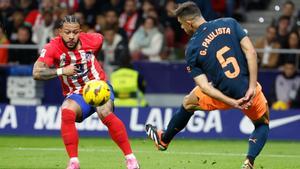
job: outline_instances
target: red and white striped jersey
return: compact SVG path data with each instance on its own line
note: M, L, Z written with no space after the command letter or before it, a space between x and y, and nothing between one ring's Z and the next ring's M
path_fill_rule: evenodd
M82 90L86 82L94 79L101 80L106 80L106 76L101 65L95 57L102 46L103 40L103 35L96 33L80 33L79 38L81 45L81 49L77 50L68 50L63 43L62 37L57 37L51 40L41 51L38 61L44 62L46 64L50 67L61 68L70 65L75 65L78 69L77 73L72 76L59 76L60 79L64 96L69 95L73 93L80 94L82 93Z

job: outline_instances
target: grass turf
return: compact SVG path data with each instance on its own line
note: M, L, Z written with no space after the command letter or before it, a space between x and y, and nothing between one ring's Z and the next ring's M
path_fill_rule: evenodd
M167 151L161 152L156 150L151 140L137 139L131 139L132 147L140 163L142 169L239 169L244 158L247 148L247 141L217 140L174 140ZM67 156L60 138L56 137L16 137L0 136L0 169L60 169L65 168L68 160ZM80 138L79 155L82 169L126 169L123 155L117 147L110 139L102 138ZM263 151L256 161L256 169L300 169L300 142L290 142L268 141Z

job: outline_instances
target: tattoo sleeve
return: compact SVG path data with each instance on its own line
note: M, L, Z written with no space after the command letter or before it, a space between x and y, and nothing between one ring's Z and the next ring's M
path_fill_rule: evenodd
M53 79L51 78L57 77L57 73L55 68L49 68L45 63L37 61L34 65L33 72L33 76L35 80L44 80Z

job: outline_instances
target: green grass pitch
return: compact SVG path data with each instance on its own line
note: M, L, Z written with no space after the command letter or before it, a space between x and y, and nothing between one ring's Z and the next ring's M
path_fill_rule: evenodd
M239 169L244 158L244 154L247 150L247 140L238 141L226 140L189 140L177 139L173 141L168 150L164 152L160 152L156 150L153 143L147 139L131 139L132 147L140 163L142 169ZM59 137L16 137L0 136L0 169L65 169L68 159L61 140ZM82 169L126 169L123 156L118 148L110 139L102 138L80 138L79 155ZM260 156L256 159L256 169L300 169L300 142L295 142L287 141L283 142L275 141L268 141Z

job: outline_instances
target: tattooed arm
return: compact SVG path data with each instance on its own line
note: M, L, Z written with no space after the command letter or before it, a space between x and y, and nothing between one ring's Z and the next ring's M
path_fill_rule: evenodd
M49 66L45 64L46 63L40 61L36 61L33 68L33 78L36 80L46 80L54 78L61 75L70 76L76 74L76 67L73 65L69 65L65 67L56 69L57 68L49 68Z

